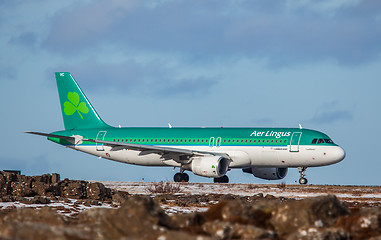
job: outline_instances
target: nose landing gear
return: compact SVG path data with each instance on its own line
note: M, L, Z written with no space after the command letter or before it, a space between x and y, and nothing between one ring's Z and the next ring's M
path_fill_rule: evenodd
M308 167L298 167L298 172L299 170L300 176L299 183L303 185L307 184L308 182L307 178L305 178L305 172L307 168Z

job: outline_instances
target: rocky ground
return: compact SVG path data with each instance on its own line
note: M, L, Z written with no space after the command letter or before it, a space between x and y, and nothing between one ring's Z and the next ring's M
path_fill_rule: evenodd
M61 180L58 174L48 174L33 177L4 172L0 172L0 239L184 239L342 239L381 239L381 187L337 186L301 186L280 184L276 185L226 184L186 184L164 183L124 183L110 182L100 183L65 179Z

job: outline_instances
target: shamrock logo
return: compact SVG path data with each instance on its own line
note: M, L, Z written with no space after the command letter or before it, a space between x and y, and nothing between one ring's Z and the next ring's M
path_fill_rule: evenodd
M79 95L75 92L69 92L67 96L69 101L64 102L64 113L67 115L72 115L76 112L78 112L79 116L83 119L81 112L85 114L87 114L89 111L88 107L87 107L85 102L82 102L80 103Z

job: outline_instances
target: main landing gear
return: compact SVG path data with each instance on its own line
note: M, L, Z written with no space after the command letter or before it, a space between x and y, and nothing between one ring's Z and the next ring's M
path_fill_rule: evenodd
M189 175L187 173L181 172L180 173L176 173L174 176L174 181L177 182L189 182Z
M214 183L228 183L229 181L229 179L227 175L225 175L219 178L214 178Z
M303 185L307 184L308 182L307 178L305 178L305 172L307 168L308 167L298 167L298 172L299 170L300 176L299 183Z

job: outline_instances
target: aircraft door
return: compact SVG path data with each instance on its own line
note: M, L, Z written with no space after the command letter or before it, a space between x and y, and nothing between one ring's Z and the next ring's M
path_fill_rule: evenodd
M108 131L99 131L97 135L96 140L100 140L103 141L107 132ZM96 143L96 150L99 151L104 151L104 147L102 143Z
M300 132L294 132L291 137L290 146L290 152L299 152L299 144L302 133Z
M221 145L221 137L217 137L215 146L218 147L222 146Z
M211 137L209 141L209 147L213 147L214 146L214 142L215 138L213 137Z

